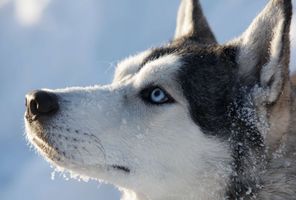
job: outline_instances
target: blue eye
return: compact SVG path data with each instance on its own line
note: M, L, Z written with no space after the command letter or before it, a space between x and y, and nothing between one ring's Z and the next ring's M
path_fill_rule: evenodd
M164 92L165 91L160 90L162 89L156 88L151 92L150 97L151 101L157 103L161 103L167 100L168 98Z
M151 87L153 88L148 88L143 90L141 93L142 98L147 102L153 104L157 104L172 103L174 100L168 95L166 91L165 91L159 87Z

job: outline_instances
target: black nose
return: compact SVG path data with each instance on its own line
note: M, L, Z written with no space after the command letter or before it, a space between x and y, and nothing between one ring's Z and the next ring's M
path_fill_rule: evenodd
M56 95L52 93L45 91L40 90L36 90L27 94L26 97L27 117L32 118L41 115L50 115L55 113L58 109L59 108L58 103L58 99Z

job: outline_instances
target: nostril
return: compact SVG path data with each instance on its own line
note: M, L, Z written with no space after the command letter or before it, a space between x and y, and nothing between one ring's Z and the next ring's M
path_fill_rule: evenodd
M31 117L39 115L47 115L55 113L58 109L59 108L58 104L58 100L57 96L53 93L45 91L39 90L35 90L37 91L33 91L26 95L25 103L27 108L27 114Z
M30 111L33 115L37 115L38 113L38 109L36 101L33 99L32 99L29 104L29 107Z

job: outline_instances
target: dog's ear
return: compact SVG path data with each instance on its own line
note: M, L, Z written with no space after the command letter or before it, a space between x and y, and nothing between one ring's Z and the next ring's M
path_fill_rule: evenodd
M177 21L177 25L175 33L175 39L178 39L184 37L189 37L194 39L203 44L208 44L217 43L214 34L213 34L205 17L203 14L202 9L198 0L181 0L181 2L178 13Z
M292 12L292 5L291 0L271 0L268 4L241 37L229 43L236 46L238 50L237 60L239 67L239 79L246 84L255 84L262 88L264 93L266 103L272 103L276 101L283 89L284 84L289 78L290 41L289 38L290 27Z

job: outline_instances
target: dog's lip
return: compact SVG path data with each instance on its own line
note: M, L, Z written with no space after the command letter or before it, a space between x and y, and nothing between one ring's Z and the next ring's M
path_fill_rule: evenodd
M131 170L127 167L126 166L118 165L111 165L112 168L116 170L122 171L126 173L130 173Z
M54 148L47 142L43 139L37 136L32 139L33 143L39 148L39 150L47 155L47 157L52 159L54 156L59 155L59 152Z
M50 154L53 155L53 154L58 155L60 154L56 149L52 147L50 143L41 135L43 133L39 131L34 131L35 135L34 139L33 137L33 142L40 150L48 155L48 157L51 157ZM120 171L126 174L129 174L131 171L132 170L128 167L123 165L117 164L109 164L111 165L106 165L108 166L107 169L112 170ZM30 124L30 126L33 126L35 124L31 124L36 120L33 120L25 114L25 118Z

